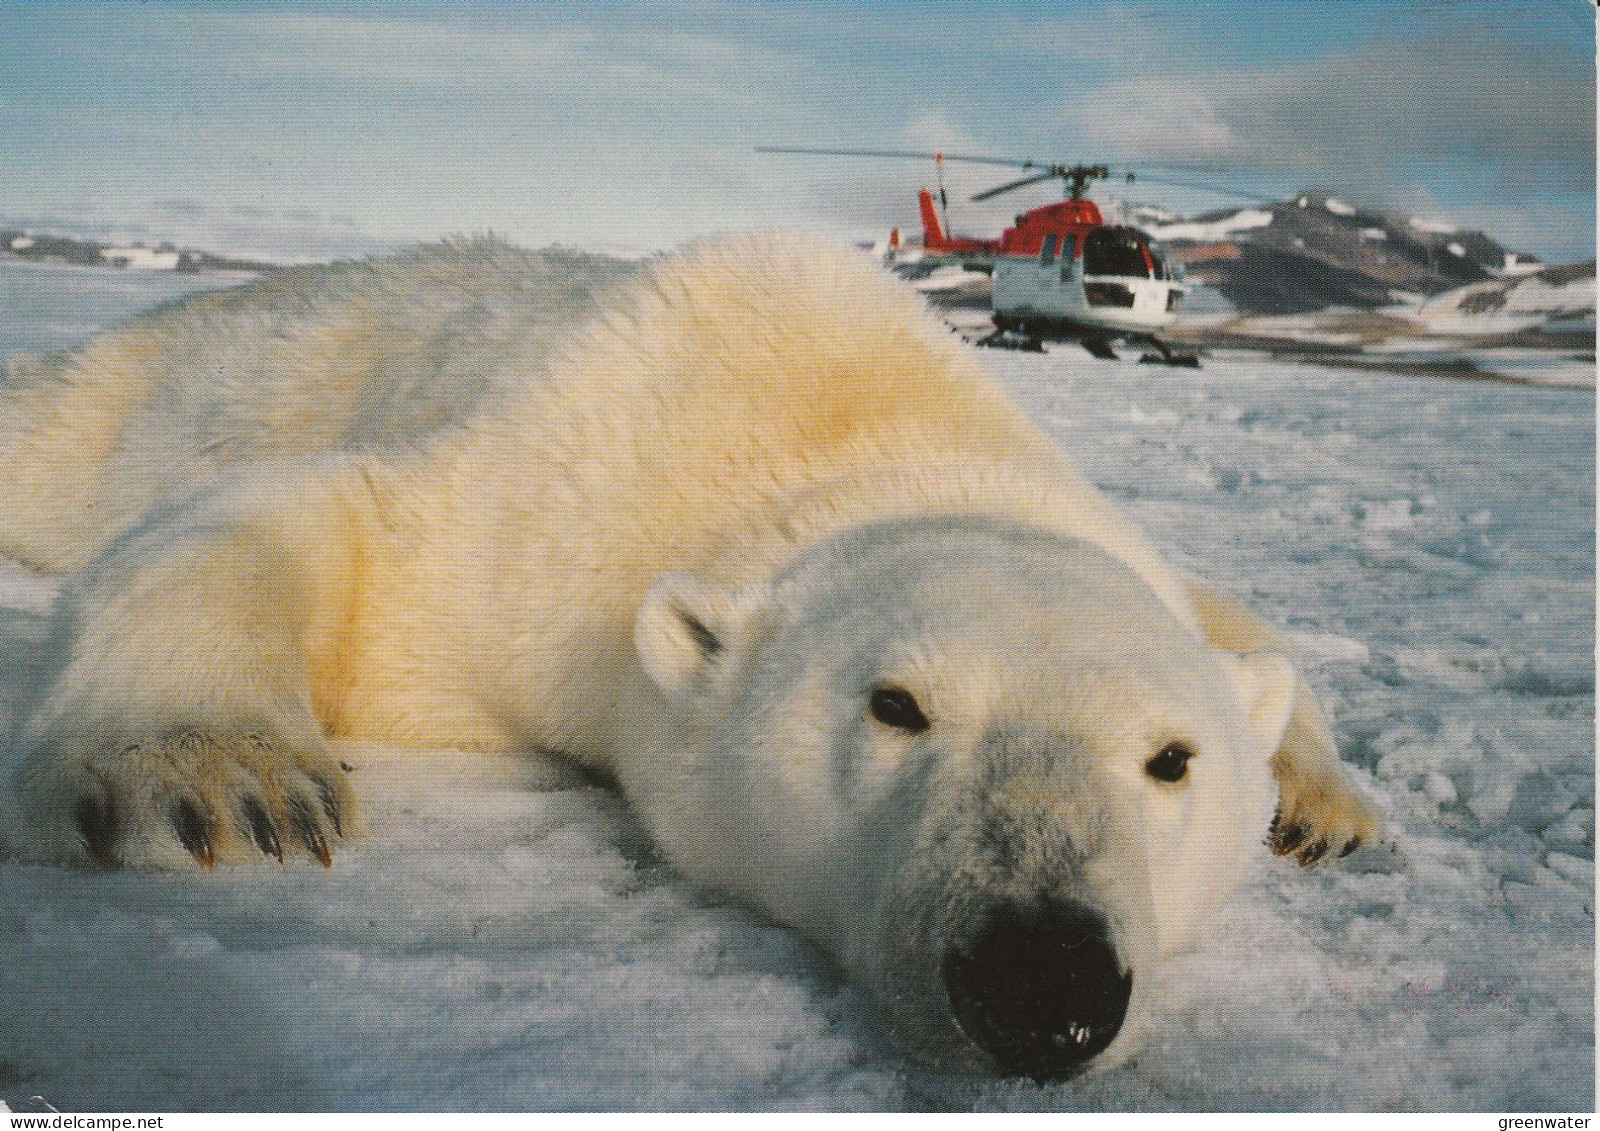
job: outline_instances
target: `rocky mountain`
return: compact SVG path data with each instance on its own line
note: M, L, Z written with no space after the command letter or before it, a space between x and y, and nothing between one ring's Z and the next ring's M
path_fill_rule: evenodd
M1352 206L1335 196L1305 192L1290 199L1262 206L1208 213L1187 221L1157 215L1133 218L1170 245L1192 283L1211 287L1239 312L1253 314L1293 314L1334 307L1375 309L1402 301L1415 301L1481 281L1529 274L1543 267L1536 259L1507 249L1484 234L1418 218Z

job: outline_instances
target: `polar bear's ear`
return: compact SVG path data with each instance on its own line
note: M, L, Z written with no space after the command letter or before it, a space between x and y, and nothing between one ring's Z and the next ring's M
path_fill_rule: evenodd
M677 572L659 576L648 591L635 621L634 642L646 673L668 696L680 696L704 685L711 672L745 639L746 630L765 601L769 586L759 584L733 590L712 586L687 573Z
M1225 664L1252 731L1263 744L1269 755L1278 752L1292 714L1298 676L1291 661L1281 653L1264 649L1238 655L1227 655Z

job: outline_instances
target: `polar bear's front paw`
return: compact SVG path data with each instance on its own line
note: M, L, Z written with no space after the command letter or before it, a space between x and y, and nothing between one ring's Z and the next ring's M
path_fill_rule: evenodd
M88 747L73 743L51 743L35 750L18 775L14 817L23 853L44 858L86 861L99 865L167 869L203 866L303 853L329 866L333 844L352 833L355 809L344 766L320 752L289 751L261 734L217 735L190 730L154 740Z
M1331 852L1342 858L1364 843L1377 840L1382 835L1383 821L1375 806L1355 789L1336 765L1307 767L1279 758L1273 764L1280 791L1279 807L1267 836L1267 844L1277 855L1293 855L1304 868L1314 866Z

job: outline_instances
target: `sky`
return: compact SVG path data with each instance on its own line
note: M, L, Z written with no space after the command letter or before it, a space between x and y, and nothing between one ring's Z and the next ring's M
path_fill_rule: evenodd
M861 239L916 225L915 191L935 178L933 163L757 154L758 144L930 149L1042 160L1198 165L1187 175L1270 201L1306 188L1474 229L1555 263L1595 256L1595 22L1588 0L1126 0L1120 3L770 3L766 4L52 3L6 0L0 17L0 223L185 242L215 250L315 259L455 233L496 232L520 242L638 253L730 229L787 225ZM1003 169L946 165L956 227L991 235L1016 212L1052 198L1049 184L974 206L964 197L1007 178ZM1143 180L1101 192L1192 214L1238 202Z

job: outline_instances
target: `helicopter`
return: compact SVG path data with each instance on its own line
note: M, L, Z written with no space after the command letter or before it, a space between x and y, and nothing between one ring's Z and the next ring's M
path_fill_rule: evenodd
M1176 260L1152 235L1134 226L1108 223L1086 191L1091 182L1112 177L1110 164L1061 164L1009 158L897 150L757 147L757 152L933 160L939 173L939 196L946 215L943 223L927 187L918 195L925 257L956 261L968 269L991 273L992 332L976 340L977 345L1040 351L1050 341L1076 341L1098 358L1116 359L1113 344L1119 340L1147 344L1154 350L1140 360L1187 367L1198 367L1198 355L1176 350L1158 334L1173 322L1185 289ZM950 161L1019 168L1026 175L971 196L975 203L1055 178L1063 181L1064 199L1023 213L995 239L956 236L948 233L948 200L943 187L943 163ZM1142 174L1145 180L1254 199L1229 190L1195 182L1167 180ZM1137 174L1126 171L1126 182L1133 183Z

